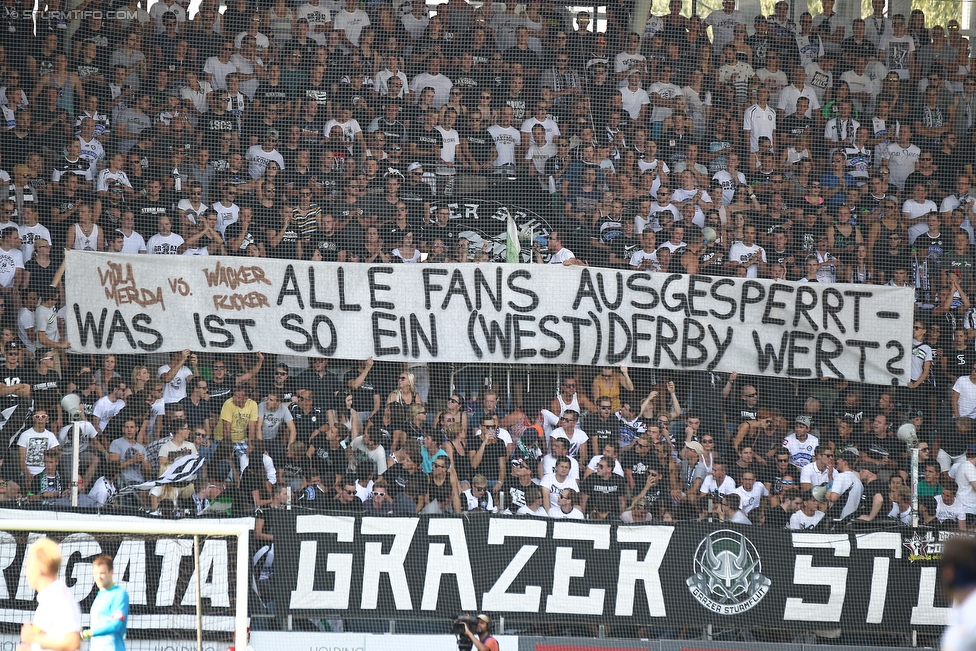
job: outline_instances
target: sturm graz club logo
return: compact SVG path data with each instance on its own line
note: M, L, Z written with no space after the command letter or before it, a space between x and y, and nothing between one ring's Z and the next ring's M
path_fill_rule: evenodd
M721 530L710 533L699 545L694 556L694 574L685 581L694 598L710 611L723 615L735 615L748 611L760 602L768 592L771 582L761 572L761 559L754 545L741 533L730 530Z

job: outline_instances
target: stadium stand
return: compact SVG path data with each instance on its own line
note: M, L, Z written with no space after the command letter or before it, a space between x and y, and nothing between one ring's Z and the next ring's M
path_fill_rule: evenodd
M74 392L82 405L78 508L157 517L246 515L282 507L375 516L481 512L624 523L726 523L774 529L850 532L907 529L969 530L976 524L976 319L974 270L976 83L969 44L957 21L928 26L923 15L892 15L876 0L873 14L847 22L824 0L822 13L789 15L790 5L779 1L770 16L747 16L730 0L704 17L684 15L680 1L633 31L634 3L615 3L599 16L550 3L384 2L203 1L193 13L179 2L93 2L80 12L39 11L34 28L8 2L0 18L0 178L9 188L0 202L0 399L8 444L1 468L0 503L13 509L71 509L72 427L59 401ZM68 338L65 251L92 251L120 262L144 254L163 273L182 255L372 265L532 263L639 273L652 278L693 274L735 282L770 279L788 290L827 283L846 293L868 288L909 288L914 301L909 374L895 386L835 377L684 370L655 365L521 364L397 361L294 355L196 350L90 355ZM895 433L910 422L919 436L917 491L913 491L911 452ZM520 252L486 217L516 215ZM880 329L868 339L910 338Z

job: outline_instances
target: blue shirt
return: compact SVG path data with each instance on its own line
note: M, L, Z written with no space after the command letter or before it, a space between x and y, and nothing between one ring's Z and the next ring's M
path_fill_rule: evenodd
M126 591L119 585L113 585L111 588L99 591L90 609L91 619L90 623L92 636L90 644L90 651L125 651L125 645L124 640L126 632L129 606L129 597Z

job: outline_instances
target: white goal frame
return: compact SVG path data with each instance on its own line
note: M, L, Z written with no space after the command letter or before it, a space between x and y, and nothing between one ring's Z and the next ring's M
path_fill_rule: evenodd
M237 538L235 614L235 649L247 648L248 630L248 608L250 560L249 549L249 538L252 526L245 522L225 522L203 519L198 520L186 519L176 521L133 517L123 517L75 519L72 514L59 514L70 516L63 519L5 519L0 522L0 530L31 531L49 533L87 533L186 536L216 536Z

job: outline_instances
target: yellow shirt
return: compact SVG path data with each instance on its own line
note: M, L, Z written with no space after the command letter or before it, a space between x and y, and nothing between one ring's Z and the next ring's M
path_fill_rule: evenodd
M237 443L247 440L249 432L249 423L258 421L258 405L254 400L248 399L243 407L239 407L234 403L233 398L228 398L221 409L220 420L230 423L230 435L232 442ZM222 440L225 434L223 422L219 433L215 432L216 440Z

